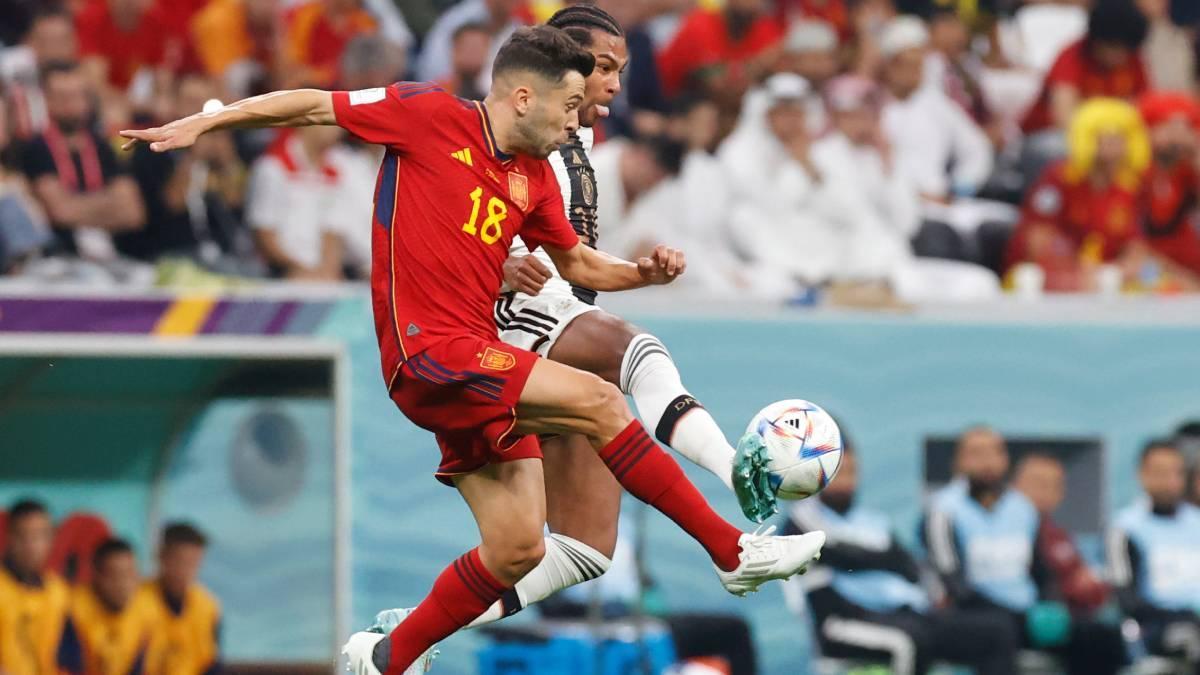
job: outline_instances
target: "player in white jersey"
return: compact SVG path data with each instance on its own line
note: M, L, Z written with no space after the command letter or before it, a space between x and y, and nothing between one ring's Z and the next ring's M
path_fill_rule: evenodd
M656 338L596 306L594 290L571 286L557 274L550 259L542 252L531 254L518 237L506 266L506 287L495 305L495 319L503 341L600 376L633 397L642 418L660 441L716 475L735 492L745 515L758 523L777 511L775 497L765 476L766 454L756 434L744 437L735 452L709 413L685 388L665 346ZM548 528L543 561L471 626L477 626L503 618L564 588L595 578L608 570L616 543L621 487L584 438L567 436L542 439ZM590 4L576 4L557 12L547 23L568 33L596 57L596 67L586 81L585 101L579 112L581 128L550 159L562 190L568 218L585 244L596 247L596 181L588 157L593 141L592 125L603 115L620 89L620 75L628 60L623 32L612 16ZM389 633L410 610L381 611L372 630Z

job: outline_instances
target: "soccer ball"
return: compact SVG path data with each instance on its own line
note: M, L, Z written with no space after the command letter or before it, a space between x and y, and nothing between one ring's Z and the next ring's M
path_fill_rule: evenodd
M819 492L832 481L840 466L843 448L840 430L831 416L820 407L808 401L793 399L772 403L760 411L750 422L746 433L755 433L760 437L768 452L768 478L778 497L785 499L804 499Z

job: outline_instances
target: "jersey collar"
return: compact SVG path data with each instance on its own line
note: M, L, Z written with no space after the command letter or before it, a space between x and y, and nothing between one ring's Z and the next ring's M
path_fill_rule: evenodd
M479 114L482 133L485 147L501 162L507 162L513 159L513 155L504 152L497 146L489 115L486 108L481 101L472 101Z

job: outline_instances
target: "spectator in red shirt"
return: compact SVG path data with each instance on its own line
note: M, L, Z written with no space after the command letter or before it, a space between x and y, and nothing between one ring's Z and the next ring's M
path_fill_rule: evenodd
M133 111L149 104L156 90L166 91L172 89L170 74L184 59L184 45L180 36L172 36L165 16L152 0L97 0L88 4L77 17L80 48L84 69L101 99L101 117L107 126L120 126L133 117ZM136 78L140 86L133 87Z
M1147 75L1138 52L1147 35L1148 27L1146 19L1130 0L1099 0L1090 12L1087 33L1083 39L1068 46L1059 55L1044 80L1042 91L1022 122L1024 133L1031 134L1050 129L1065 130L1076 108L1089 97L1111 97L1131 100L1148 90Z
M1195 276L1154 252L1143 242L1138 217L1140 180L1150 161L1150 146L1137 111L1130 105L1117 99L1096 99L1079 107L1068 132L1069 158L1049 165L1027 193L1020 222L1009 246L1008 263L1035 262L1045 270L1047 290L1061 291L1094 289L1097 271L1102 262L1120 265L1126 282L1138 281L1147 264L1154 266L1188 288L1195 285Z
M164 23L170 33L176 36L184 36L188 33L190 24L194 16L209 4L209 0L157 0L155 4L158 7Z
M1054 514L1065 498L1066 480L1063 464L1057 458L1043 454L1030 454L1021 459L1016 471L1013 487L1027 496L1041 515L1036 544L1050 576L1051 592L1068 606L1075 615L1090 616L1105 603L1109 594L1109 588L1088 568L1070 534L1054 520Z
M776 48L783 34L780 24L769 12L767 0L728 0L723 10L714 11L697 9L686 16L679 31L658 58L663 87L669 98L697 85L727 102L740 100L747 88L769 72L778 56Z
M1139 235L1136 217L1139 178L1149 161L1148 143L1135 109L1117 100L1103 99L1085 104L1075 116L1070 129L1070 158L1049 165L1026 195L1021 220L1009 247L1009 263L1034 262L1045 268L1047 290L1080 290L1091 285L1083 268L1084 258L1091 268L1102 262L1114 262Z
M1197 132L1200 127L1200 103L1185 93L1152 93L1143 96L1139 103L1141 114L1149 129L1153 160L1144 179L1141 197L1143 235L1156 251L1196 274L1200 274L1200 235L1197 231L1197 210L1200 206L1200 176L1197 171Z

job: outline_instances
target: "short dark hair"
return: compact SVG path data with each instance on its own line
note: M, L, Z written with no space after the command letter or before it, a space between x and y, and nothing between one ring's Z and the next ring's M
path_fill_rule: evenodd
M1017 463L1018 470L1030 463L1040 461L1053 463L1065 469L1064 463L1061 458L1047 451L1038 449L1028 452L1022 455Z
M49 62L43 65L39 74L41 84L45 86L53 75L66 74L79 72L80 68L79 62L58 60Z
M591 30L600 30L610 35L624 38L624 32L614 17L604 10L589 2L564 7L551 16L546 25L563 30L582 47L590 47L592 43Z
M72 15L66 6L60 2L46 2L41 6L34 10L30 18L30 27L42 20L60 18L71 22L74 24Z
M49 511L44 503L34 499L28 498L22 498L15 502L10 508L8 514L8 519L10 524L15 523L19 520L34 515L44 515L49 516Z
M133 547L128 541L118 538L109 538L104 541L95 551L92 558L93 568L99 570L107 559L115 555L124 554L134 555Z
M592 54L584 49L562 30L548 26L537 26L518 29L498 52L493 68L493 80L508 72L527 71L535 73L553 82L560 82L568 71L575 71L587 78L595 67L595 60Z
M194 545L203 548L207 548L208 540L204 533L192 524L183 522L174 522L167 525L163 532L161 545L164 550L179 545Z
M1088 45L1099 43L1113 43L1135 50L1141 47L1148 33L1148 20L1131 0L1097 0L1090 12L1085 40Z
M1173 440L1166 438L1155 438L1144 444L1139 455L1139 466L1144 466L1150 455L1159 450L1166 450L1178 454L1182 456L1182 452L1178 447Z

